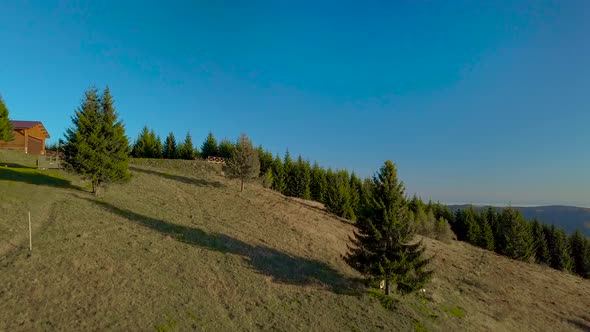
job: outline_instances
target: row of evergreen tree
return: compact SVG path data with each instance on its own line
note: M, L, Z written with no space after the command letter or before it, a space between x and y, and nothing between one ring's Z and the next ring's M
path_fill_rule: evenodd
M323 203L329 211L341 217L356 221L359 212L363 191L363 181L354 172L350 173L346 170L334 170L330 168L326 169L322 167L316 162L312 165L309 161L304 159L300 156L294 159L288 151L282 159L277 155L273 158L272 154L260 146L258 150L260 161L260 169L264 185L288 196L317 201Z
M532 261L552 267L559 270L571 271L585 278L590 278L590 240L578 231L568 236L564 231L552 226L541 224L538 220L526 221L520 212L511 208L502 209L501 213L490 207L481 212L473 208L452 212L447 205L431 202L425 203L415 195L409 202L410 218L416 233L433 238L445 241L455 238L518 260ZM316 162L312 165L300 156L294 160L288 151L282 159L278 156L274 156L260 146L258 150L260 161L260 169L264 185L288 196L314 200L325 204L327 210L337 215L355 221L361 212L363 197L368 195L368 190L371 180L358 178L355 173L342 170L325 169Z
M233 144L230 140L224 139L218 144L216 139L211 131L207 136L199 149L193 145L192 138L188 131L183 142L178 143L174 134L170 132L163 143L159 135L156 135L154 131L145 126L139 134L130 150L133 157L138 158L152 158L181 159L192 160L199 157L205 159L210 156L230 158L236 149L237 143Z
M250 172L259 168L246 157L250 154L247 147L252 144L244 135L235 145L227 139L218 144L212 133L208 135L199 150L193 147L191 135L187 134L185 141L177 145L174 135L170 132L163 145L152 129L144 128L131 148L128 145L123 126L117 119L108 87L101 96L95 87L86 92L85 99L73 119L74 126L66 133L67 142L64 147L67 165L91 180L95 193L102 182L115 181L128 178L127 155L151 158L174 158L193 159L197 157L219 156L229 158L235 155L236 146L242 147L244 159L234 173L243 180L255 175ZM409 218L414 231L426 236L446 240L453 236L450 227L459 239L515 259L535 261L557 269L570 271L590 279L590 241L578 231L569 236L552 226L543 225L536 221L526 221L518 211L508 208L498 212L493 207L480 212L472 208L451 213L449 207L438 203L424 203L417 196L408 201ZM256 151L260 167L258 175L262 176L264 185L288 196L314 200L323 203L329 211L341 217L353 220L370 212L367 208L374 193L375 179L363 179L345 170L324 169L317 162L312 165L300 156L295 161L287 150L283 159L260 147Z
M552 225L541 224L537 219L530 221L526 220L520 212L510 207L498 211L490 206L480 211L471 207L464 210L457 210L450 224L457 235L458 239L515 259L543 264L559 270L573 272L585 278L590 278L590 240L578 230L569 235Z

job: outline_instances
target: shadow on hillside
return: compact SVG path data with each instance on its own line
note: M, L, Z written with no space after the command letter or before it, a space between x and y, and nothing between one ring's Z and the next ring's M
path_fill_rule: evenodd
M572 325L582 330L583 331L590 331L590 322L589 324L586 320L576 319L568 319L567 321Z
M20 164L3 162L0 162L0 167L18 168L32 169L36 169L36 167L34 166L28 166Z
M148 170L132 166L131 165L130 170L137 172L154 175L166 178L172 180L194 185L205 187L213 187L217 188L224 187L222 183L215 181L209 181L204 179L200 179L192 178L176 175L168 174L152 170Z
M29 167L20 167L28 170L24 171L21 171L6 167L0 167L0 180L14 181L37 185L42 185L63 188L69 188L80 189L77 187L72 185L70 181L56 177L54 177L32 169Z
M106 202L80 197L129 220L169 236L181 242L224 253L236 254L245 258L254 270L262 274L271 276L275 281L298 285L311 285L320 283L329 286L332 291L341 294L358 294L358 289L354 288L355 284L345 278L338 272L323 262L290 255L268 247L249 244L223 234L209 233L197 228L180 226L161 220L138 214L126 209L119 208Z

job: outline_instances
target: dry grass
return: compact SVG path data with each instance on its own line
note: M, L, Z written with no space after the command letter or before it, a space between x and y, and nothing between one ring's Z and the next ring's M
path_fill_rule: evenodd
M289 198L252 184L240 195L238 183L226 180L217 166L200 162L166 161L135 161L131 183L110 186L99 200L90 195L79 180L64 173L11 169L0 176L0 330L191 330L278 330L353 331L430 329L435 330L573 330L590 326L589 307L590 281L532 265L511 261L461 243L445 244L425 238L429 252L435 253L436 277L427 290L426 299L411 297L403 300L392 313L358 289L354 279L357 275L340 259L353 226L326 213L321 205ZM26 212L29 208L34 216L34 252L27 259Z

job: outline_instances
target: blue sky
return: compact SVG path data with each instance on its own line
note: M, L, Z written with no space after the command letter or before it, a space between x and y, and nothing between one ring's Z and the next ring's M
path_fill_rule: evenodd
M387 158L395 162L409 193L448 203L484 203L521 205L564 204L590 207L590 1L408 1L316 2L250 1L247 5L222 1L208 2L100 1L86 2L15 1L0 3L0 91L14 119L43 121L54 140L62 136L87 87L110 85L119 113L132 139L145 124L164 137L171 130L180 138L189 130L199 145L210 129L219 138L235 138L242 132L275 153L290 150L322 165L353 170L365 177L373 174Z

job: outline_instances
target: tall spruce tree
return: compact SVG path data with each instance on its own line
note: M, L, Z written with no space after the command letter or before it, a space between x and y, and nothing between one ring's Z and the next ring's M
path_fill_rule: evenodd
M98 176L98 185L107 182L119 182L127 180L130 175L128 170L129 166L129 141L125 133L125 129L122 121L118 121L118 116L114 107L114 101L110 93L108 85L105 89L101 99L101 112L103 117L102 130L102 136L104 140L104 145L105 149L103 155L108 157L103 158L104 166Z
M266 174L267 170L271 168L272 168L273 162L274 162L272 153L263 149L262 145L260 145L257 149L258 155L259 153L260 165L261 175Z
M555 225L547 226L544 225L544 230L545 236L547 240L549 250L550 258L550 266L555 269L565 271L570 271L572 268L572 262L570 254L570 250L569 245L566 234L562 231L555 228Z
M324 203L325 199L325 195L327 186L327 182L325 170L321 168L317 162L315 162L312 168L311 181L311 195L312 199L319 202Z
M587 249L588 242L586 238L582 234L578 229L570 236L569 243L570 251L570 255L572 258L572 271L577 274L585 278L590 278L590 261L588 255L588 247Z
M226 139L223 139L219 144L218 148L218 152L219 156L227 159L232 157L233 154L236 148L236 146L230 141Z
M469 207L469 208L465 210L464 218L464 222L466 226L467 231L466 236L467 241L472 244L477 245L481 236L481 232L479 222L479 216L477 211L473 207Z
M492 228L490 223L487 219L483 218L482 223L481 229L480 240L478 244L481 247L487 250L493 251L495 248L495 243Z
M534 242L528 222L523 218L521 213L510 207L504 209L500 217L503 229L504 239L504 248L502 248L502 253L511 258L526 261L534 254Z
M265 188L272 188L273 186L274 178L272 170L272 168L268 168L266 172L262 175L263 179L262 183Z
M209 132L208 136L206 138L201 147L201 158L206 159L210 156L219 156L218 146L217 141L214 136L212 132Z
M92 192L98 196L100 186L106 183L126 180L129 176L128 169L128 142L122 122L118 121L110 91L107 86L103 95L99 97L98 90L94 87L85 92L85 99L72 118L73 127L68 128L65 135L66 141L64 148L64 161L67 167L80 174L85 178L90 180L92 185Z
M1 95L0 98L0 141L4 141L6 142L14 140L13 133L13 129L11 123L9 119L9 112Z
M163 157L167 159L174 159L178 158L177 143L174 135L171 131L164 142L163 151Z
M326 192L326 199L325 206L328 211L338 216L352 220L356 220L356 216L352 207L352 201L350 185L350 178L348 172L345 170L341 170L334 173L330 168L327 173L327 178L328 184Z
M284 158L283 165L285 176L285 180L286 190L284 194L288 196L296 196L297 192L297 176L296 172L295 165L289 151L287 150Z
M231 157L226 164L226 174L231 178L235 178L240 179L241 183L240 190L242 192L244 188L244 182L248 179L259 177L260 167L260 163L258 154L249 138L243 133L236 144L236 149Z
M362 182L360 178L356 176L357 175L353 172L352 171L350 178L351 201L351 206L353 210L355 215L358 215L360 211L361 203L360 199L361 201Z
M163 145L161 139L159 135L157 135L154 140L155 141L154 158L162 158L163 156Z
M133 157L138 158L160 158L162 149L161 143L153 130L148 130L150 129L145 125L141 132L139 133L134 145L131 153Z
M184 142L179 146L179 155L181 159L190 160L194 160L197 155L197 154L194 147L192 142L192 138L189 131L188 133L187 131Z
M298 183L297 190L297 197L308 200L311 199L311 188L310 190L311 182L311 168L308 161L304 160L300 155L297 160L298 178L297 185Z
M281 159L279 155L277 155L272 164L273 180L272 189L281 193L284 194L286 193L285 172L283 164Z
M421 242L413 243L413 231L409 218L407 202L404 196L404 184L398 181L396 166L391 162L387 160L378 174L374 177L371 196L367 198L368 208L364 210L356 224L356 229L348 247L348 252L344 259L348 264L372 281L385 280L385 294L390 295L390 284L394 284L400 293L405 294L421 288L430 278L432 271L425 270L430 259L423 258L424 248Z
M550 255L548 245L543 228L539 221L535 219L531 226L531 230L533 238L534 244L535 261L540 264L550 265Z

